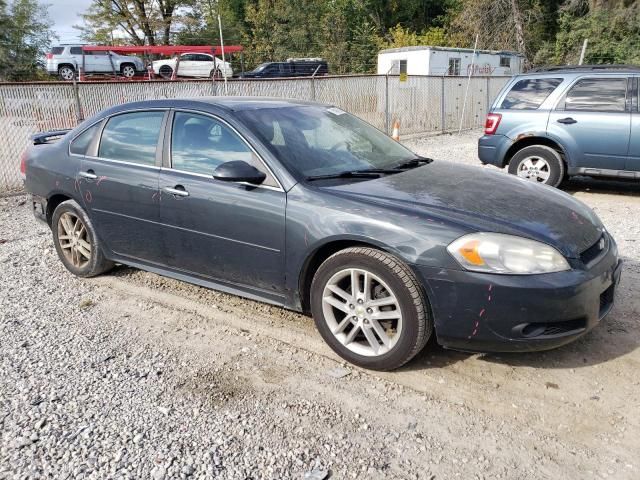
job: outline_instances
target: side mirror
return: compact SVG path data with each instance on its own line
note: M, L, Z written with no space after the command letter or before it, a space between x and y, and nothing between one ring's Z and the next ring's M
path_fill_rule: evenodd
M214 178L221 181L234 182L245 182L256 185L262 183L266 178L266 174L244 161L238 160L226 162L220 165L214 170L213 175Z

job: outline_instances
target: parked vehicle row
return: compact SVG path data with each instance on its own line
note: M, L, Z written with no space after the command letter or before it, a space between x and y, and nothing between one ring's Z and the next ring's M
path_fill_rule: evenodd
M565 178L576 175L640 180L640 103L639 90L640 67L612 66L581 66L577 67L559 67L517 76L509 82L495 100L487 117L485 134L479 141L479 157L482 162L509 169L509 173L547 185L558 186Z
M82 68L86 74L104 74L115 73L129 78L146 73L145 63L138 57L131 55L121 55L113 51L99 50L95 51L87 50L83 51L83 45L64 45L53 47L47 55L46 69L49 74L58 76L62 80L70 81L77 77ZM203 53L183 53L176 56L151 62L152 73L168 80L175 76L193 78L232 78L234 74L231 64L211 54ZM328 66L326 61L316 58L293 58L283 62L268 62L260 65L251 71L238 75L243 78L262 78L299 77L328 74Z
M386 370L401 366L419 353L433 334L443 347L474 351L529 351L558 347L587 333L611 310L621 269L615 242L592 210L564 192L486 169L447 164L418 156L370 125L336 107L299 101L243 97L221 97L186 100L160 100L117 105L70 130L35 135L34 145L22 158L21 168L36 216L51 226L55 248L66 269L80 277L96 276L121 263L208 287L312 314L321 336L342 358L366 368Z

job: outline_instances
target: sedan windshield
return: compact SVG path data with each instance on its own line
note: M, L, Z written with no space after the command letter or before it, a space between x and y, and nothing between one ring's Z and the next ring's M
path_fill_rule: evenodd
M393 169L401 168L411 161L418 158L415 154L380 131L360 119L337 108L311 105L251 110L237 112L240 118L271 150L290 171L300 177L306 178L340 176L344 178L355 178L368 171L373 174L394 173Z

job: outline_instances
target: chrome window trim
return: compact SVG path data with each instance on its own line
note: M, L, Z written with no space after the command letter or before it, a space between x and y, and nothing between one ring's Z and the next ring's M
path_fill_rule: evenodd
M232 130L250 149L269 174L275 181L277 183L277 187L266 185L256 185L245 182L235 182L233 183L245 184L257 188L265 188L285 192L280 181L269 166L259 154L250 142L231 124L217 115L211 113L198 110L179 108L173 108L174 118L176 112L191 113L210 117L217 121L219 121ZM165 169L193 175L200 176L206 178L214 178L211 176L185 171L173 168L172 149L173 125L173 118L170 126L169 157L171 166Z
M157 165L149 165L145 164L126 161L109 159L95 156L87 156L83 156L83 158L90 160L95 160L109 163L124 164L122 165L136 166L155 170L159 170L162 168Z

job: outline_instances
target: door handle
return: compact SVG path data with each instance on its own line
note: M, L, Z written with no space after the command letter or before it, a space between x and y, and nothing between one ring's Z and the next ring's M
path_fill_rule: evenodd
M97 179L97 175L95 174L93 170L89 170L85 172L80 170L79 175L84 178L94 180L92 179Z
M568 117L566 118L558 119L557 122L563 124L574 124L578 121L570 117Z
M189 192L186 191L182 185L178 185L174 187L164 187L163 190L164 191L175 196L185 197L189 196Z

